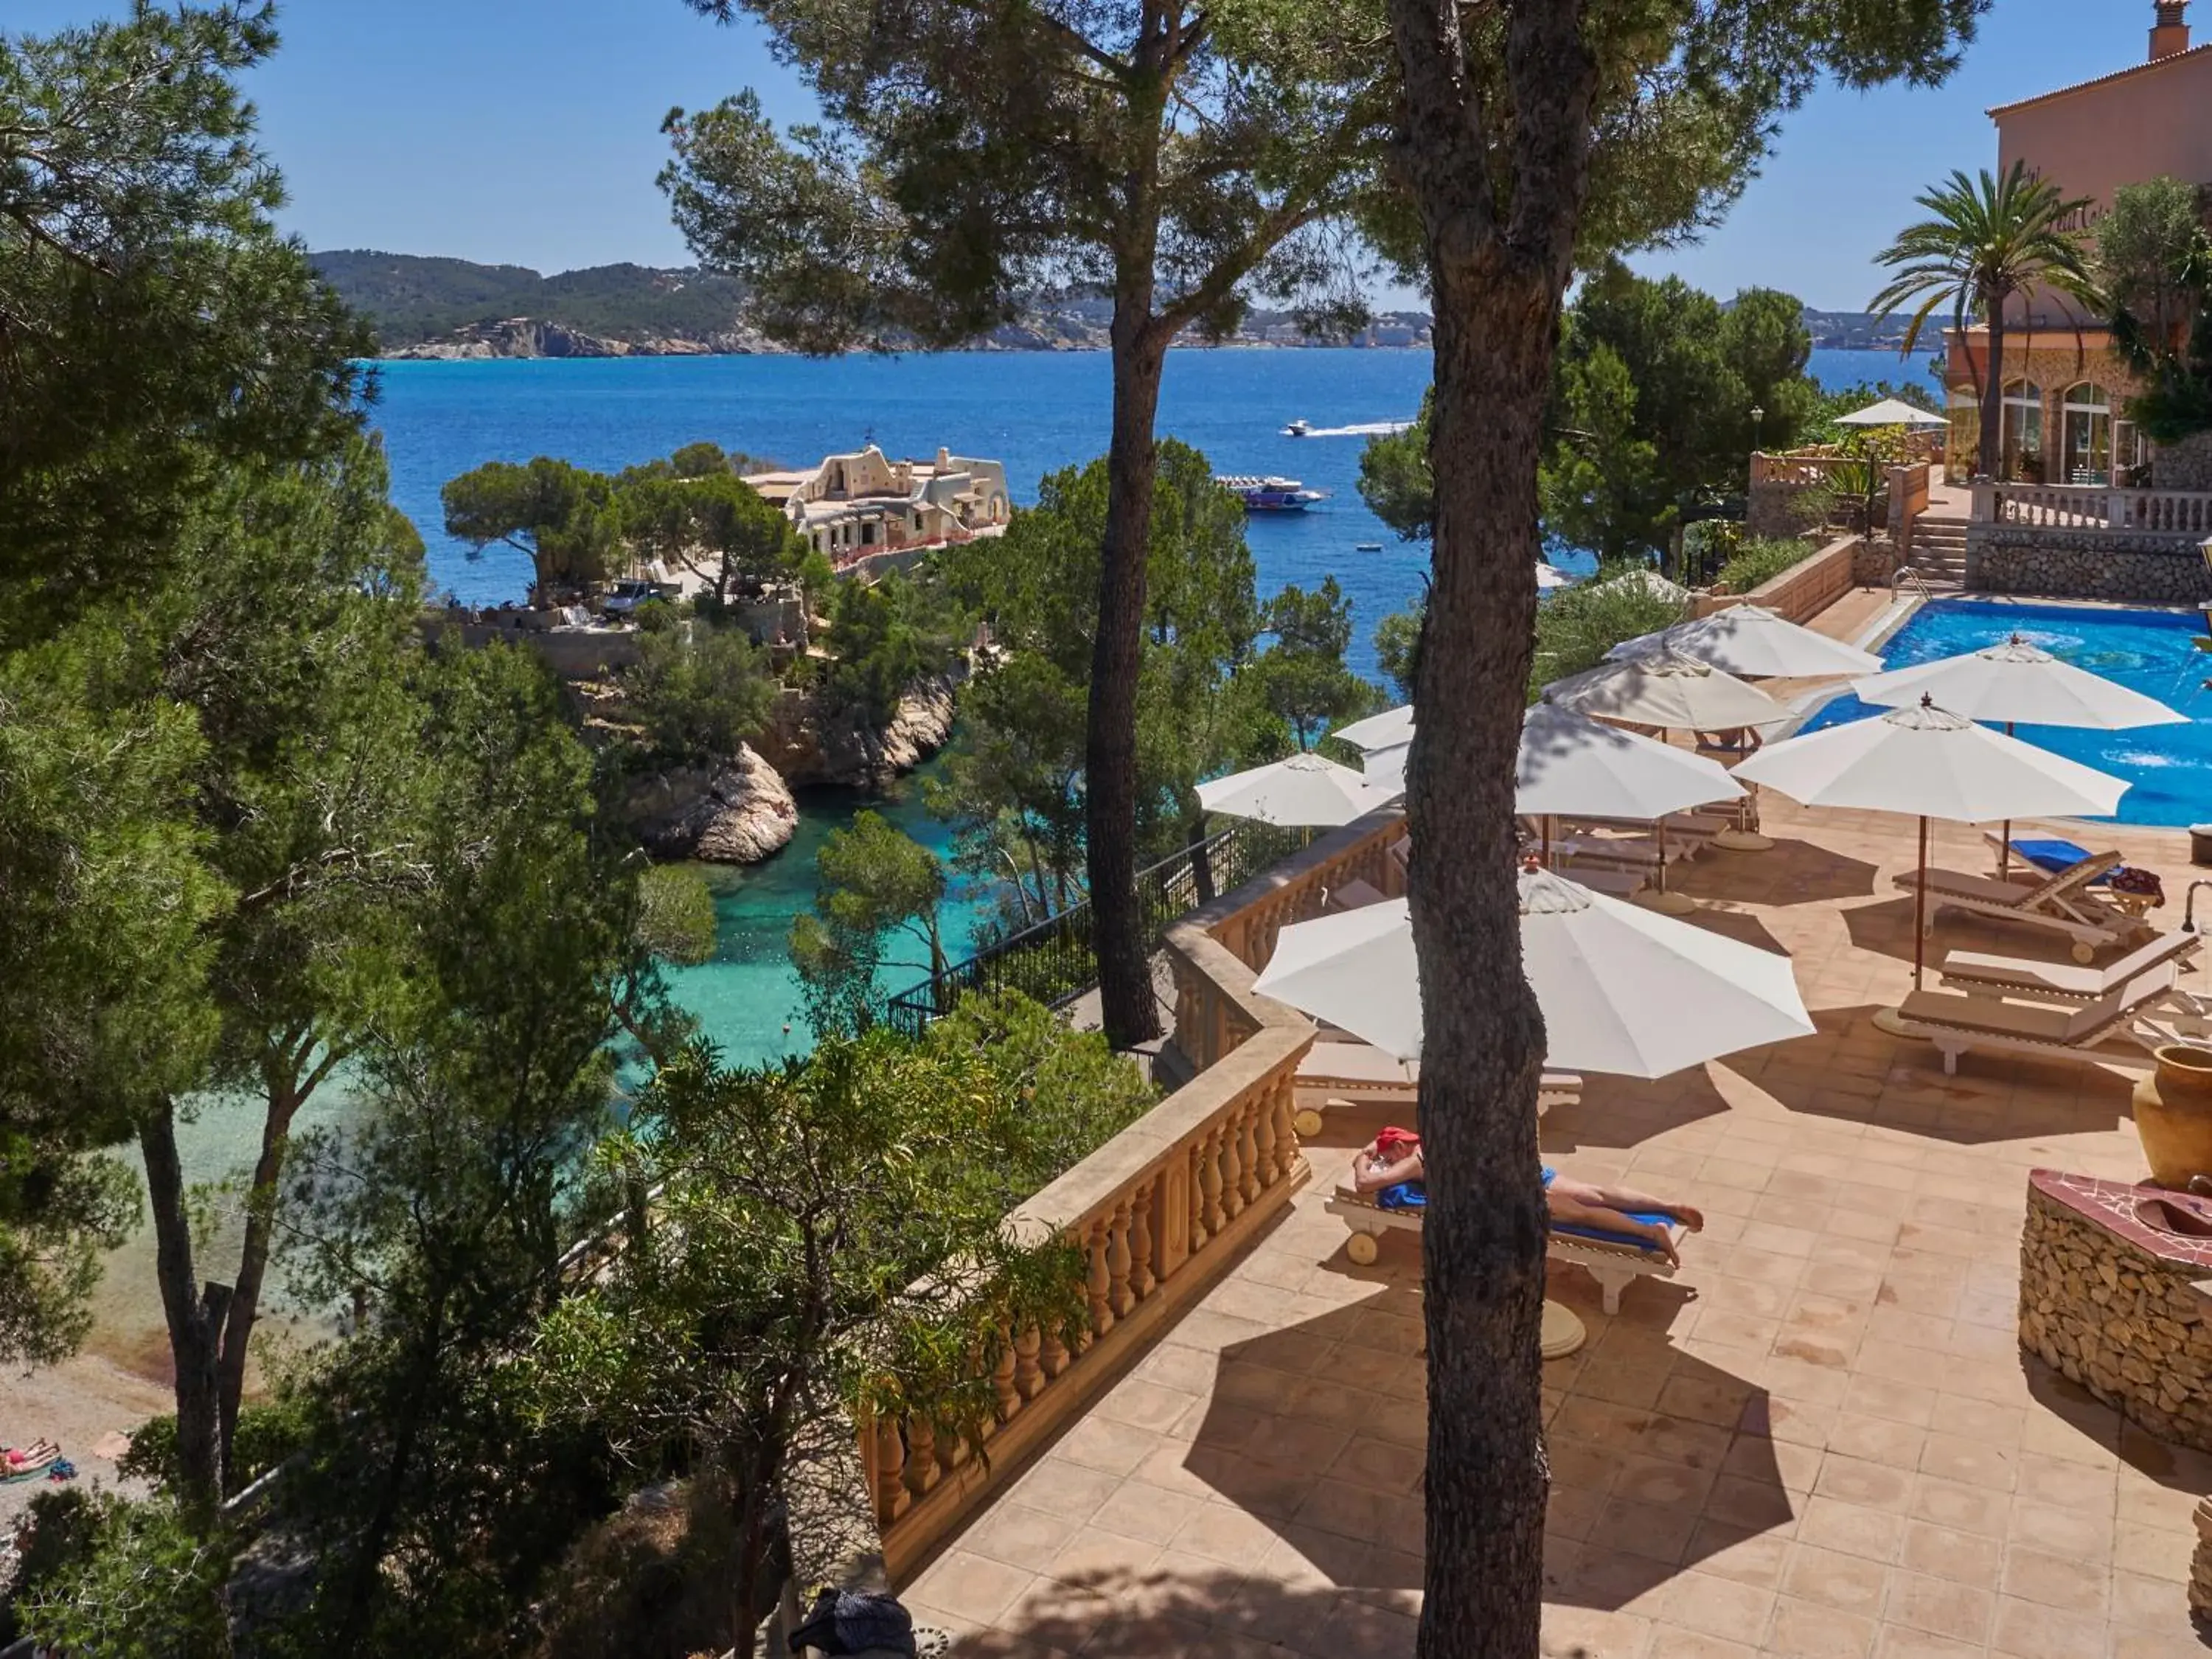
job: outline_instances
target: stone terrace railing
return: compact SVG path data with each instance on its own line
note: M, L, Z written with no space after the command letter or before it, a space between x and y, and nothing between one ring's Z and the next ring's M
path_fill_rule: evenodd
M1022 1206L1010 1219L1026 1237L1064 1236L1087 1256L1087 1320L1080 1340L1066 1346L1034 1328L1009 1333L993 1378L999 1409L981 1447L941 1438L926 1419L884 1417L860 1425L860 1451L890 1579L902 1583L1050 1438L1073 1421L1225 1271L1233 1258L1310 1177L1291 1121L1297 1066L1316 1036L1310 1022L1250 988L1283 924L1319 911L1323 890L1357 876L1391 893L1403 886L1386 848L1403 832L1401 813L1372 813L1173 926L1164 943L1178 985L1177 1048L1198 1069L1191 1080Z
M1980 483L1973 487L1972 521L2052 529L2107 531L2152 538L2199 539L2212 534L2212 492L2136 489L2100 486Z
M1840 456L1803 453L1775 454L1760 452L1751 456L1750 483L1809 487L1832 484L1843 474L1864 472L1865 462Z

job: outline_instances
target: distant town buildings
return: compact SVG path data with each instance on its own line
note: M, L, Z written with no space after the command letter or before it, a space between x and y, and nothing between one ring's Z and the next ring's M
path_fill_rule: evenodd
M926 549L1000 532L1008 520L1010 507L1003 465L997 461L952 456L940 447L933 460L891 460L872 444L857 453L830 455L811 470L754 473L745 480L769 501L784 509L799 532L841 570L902 562Z
M2094 229L2121 186L2167 175L2201 186L2212 185L2212 44L2191 47L2185 0L2156 0L2146 60L2112 73L1991 109L2000 175L2018 161L2071 197L2088 198L2082 228ZM2115 352L2103 319L2082 317L2059 295L2041 292L2023 297L2007 314L2001 415L2003 477L2055 483L2107 484L2137 482L2152 448L2124 415L2126 400L2142 389ZM1948 449L1955 476L1971 468L1979 435L1978 389L1986 378L1988 331L1978 325L1948 332L1946 377L1952 422Z

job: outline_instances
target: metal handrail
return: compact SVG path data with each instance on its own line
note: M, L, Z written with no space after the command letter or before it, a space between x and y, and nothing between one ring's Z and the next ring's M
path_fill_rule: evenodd
M916 1036L968 992L1011 988L1052 1007L1061 1006L1096 987L1098 975L1091 936L1091 906L1087 896L884 1000L879 1018L884 1024ZM1191 844L1137 872L1136 885L1149 939L1157 940L1174 921L1295 849L1304 833L1242 819L1228 828Z

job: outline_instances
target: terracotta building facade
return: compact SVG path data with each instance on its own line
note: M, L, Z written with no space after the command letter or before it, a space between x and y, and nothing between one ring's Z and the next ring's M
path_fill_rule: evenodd
M2160 0L2154 9L2147 59L2096 78L1992 109L2000 176L2018 161L2071 196L2089 198L2081 228L2092 233L2121 186L2164 175L2212 188L2212 43L2191 46L2184 0ZM2002 477L2036 483L2205 488L2200 482L2160 477L2154 447L2125 417L2125 404L2139 389L2100 321L2078 315L2061 296L2040 293L2026 297L2008 312L2002 398ZM1987 330L1947 331L1946 379L1952 422L1948 447L1954 479L1971 472L1980 427L1979 394L1987 368Z

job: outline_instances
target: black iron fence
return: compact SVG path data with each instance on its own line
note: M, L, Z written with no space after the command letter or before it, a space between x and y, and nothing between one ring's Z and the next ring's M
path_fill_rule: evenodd
M1013 989L1049 1006L1060 1006L1093 988L1098 981L1088 898L991 945L939 974L889 997L880 1015L884 1024L915 1036L969 992ZM1148 940L1157 940L1173 921L1221 894L1230 891L1310 841L1311 832L1239 819L1230 827L1139 871L1135 880Z

